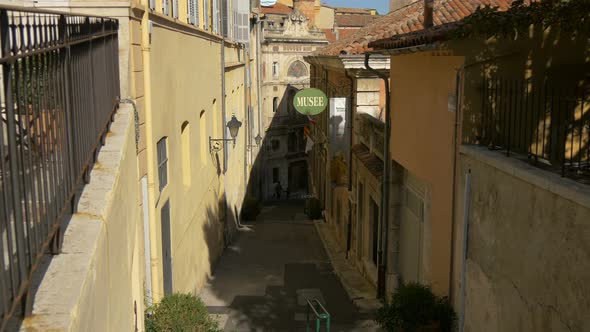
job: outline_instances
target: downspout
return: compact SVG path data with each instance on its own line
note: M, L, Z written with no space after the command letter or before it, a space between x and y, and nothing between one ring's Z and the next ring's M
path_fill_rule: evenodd
M389 173L390 169L389 162L390 129L391 125L390 108L390 89L388 76L369 66L370 53L365 53L365 68L372 73L384 80L386 95L386 103L385 140L383 156L384 154L384 173L382 185L381 216L381 241L379 257L380 257L380 264L378 268L378 288L377 292L378 297L385 298L386 285L385 283L387 264L387 254L388 234L389 224L387 211L389 206L388 204L389 200Z
M457 167L458 153L460 144L458 135L459 129L459 122L461 117L459 113L461 111L460 106L460 90L462 73L465 67L464 65L457 69L455 93L456 99L455 104L456 108L455 112L453 142L453 165L452 188L452 204L451 235L451 257L449 275L449 294L450 303L453 303L454 293L454 288L453 284L455 261L454 257L455 247L455 242L454 237L455 237L456 199L456 189Z
M261 20L257 14L256 19L257 28L256 26L256 62L257 78L257 82L258 114L258 135L261 135L261 124L262 110L261 83L260 85L261 79L260 55L260 51L261 43L260 38Z
M148 183L147 174L141 178L141 182L143 225L144 250L145 270L145 286L146 304L149 308L153 303L152 279L151 256L151 239L150 214L149 210L150 204L148 200ZM138 152L139 128L139 117L136 102L131 98L119 99L119 103L131 104L133 108L134 112L135 128L136 138L135 142L136 146L136 155Z
M352 237L352 207L354 203L351 199L352 187L352 153L353 139L354 117L353 107L354 103L355 96L354 85L354 80L345 69L345 76L349 79L350 83L351 90L350 105L350 117L348 122L350 127L349 136L349 149L348 172L348 180L349 204L348 215L347 234L346 257L348 259L350 254Z
M244 112L245 116L244 123L245 126L244 153L244 199L247 194L248 178L247 174L248 156L248 146L252 146L251 142L250 123L250 113L251 111L249 105L250 98L249 97L250 88L251 88L248 74L249 70L250 63L247 50L246 48L246 44L242 44L243 50L243 56L245 64L244 69L244 105L245 107Z
M155 160L154 131L153 127L154 119L151 100L151 76L150 55L151 23L149 19L149 0L141 0L142 4L146 9L143 13L141 23L142 27L141 32L142 58L144 73L145 114L147 167L147 199L150 230L149 236L150 240L151 261L150 265L151 275L151 284L147 286L152 289L152 301L158 302L163 295L163 279L159 272L158 266L161 258L158 254L158 246L159 240L158 235L155 230L158 229L156 223L157 216L156 211L156 183L155 175L157 171L155 164Z
M257 82L256 80L257 88L257 97L258 119L258 136L261 137L261 128L262 106L261 81L261 73L260 60L261 54L260 50L262 43L260 39L260 35L262 27L262 22L260 19L259 15L256 15L256 62ZM257 167L256 171L256 179L258 183L258 190L257 197L262 200L262 178L259 170L260 166L260 163L256 163ZM257 146L258 151L256 159L260 158L262 145L262 141L258 147Z
M221 50L220 54L221 58L221 94L222 116L222 138L224 139L223 144L223 170L224 176L227 171L228 151L227 138L226 127L225 129L226 121L226 93L225 70L225 34L223 22L222 18L223 14L221 11L225 8L221 7L222 1L220 0L219 9L220 7L220 13L218 16L219 26L221 34Z
M466 281L466 264L468 252L468 244L469 222L470 201L471 183L471 171L470 168L467 174L466 173L465 188L464 215L463 241L462 258L461 283L461 299L459 317L459 331L462 332L464 331L465 316L466 294L466 289L465 285Z
M227 148L228 148L225 124L226 126L226 108L225 65L225 34L223 20L223 12L221 12L227 8L222 7L222 0L219 0L218 6L219 10L218 21L221 40L221 49L220 54L221 66L221 94L222 116L222 138L224 139L223 144L223 172L224 176L223 183L223 195L224 223L225 227L224 234L224 245L226 248L229 244L229 232L228 207L227 191L226 184L227 182L225 178L227 170L228 153Z
M454 302L455 293L454 282L453 282L455 275L455 237L456 199L456 181L458 170L459 147L461 143L459 130L462 119L461 88L463 76L467 68L478 65L487 63L499 59L513 56L519 54L519 52L512 52L481 60L476 61L468 64L464 64L457 69L456 80L456 103L453 151L453 177L452 200L451 240L451 255L449 277L449 298L451 303Z

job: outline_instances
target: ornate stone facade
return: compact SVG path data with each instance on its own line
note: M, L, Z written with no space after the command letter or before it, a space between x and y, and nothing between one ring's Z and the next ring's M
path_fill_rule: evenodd
M264 173L262 186L264 199L273 199L276 195L276 183L280 183L283 190L282 199L289 192L291 197L307 193L307 160L305 152L305 140L302 129L308 122L308 118L296 112L292 104L292 99L296 92L310 86L309 65L304 61L303 57L328 44L325 34L313 24L314 18L308 18L313 12L305 9L310 5L313 10L314 1L305 0L295 0L291 12L266 13L264 38L261 48L262 53L263 109L265 123L263 127L268 131L263 147Z

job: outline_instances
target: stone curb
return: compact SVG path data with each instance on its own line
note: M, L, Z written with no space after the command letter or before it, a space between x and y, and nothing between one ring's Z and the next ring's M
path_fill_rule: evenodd
M363 311L373 311L381 307L382 305L381 301L375 298L373 294L368 294L362 290L355 288L351 283L347 275L354 274L360 274L354 267L350 266L344 257L339 257L338 252L334 252L334 248L328 244L328 241L321 228L320 224L324 224L324 220L313 220L313 223L325 249L328 255L334 271L341 282L349 298L352 300L353 304Z

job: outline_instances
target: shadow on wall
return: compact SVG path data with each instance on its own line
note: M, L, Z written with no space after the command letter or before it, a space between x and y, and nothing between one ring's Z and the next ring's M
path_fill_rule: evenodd
M252 174L248 180L246 200L266 201L273 196L276 200L275 194L276 180L280 180L280 199L301 197L307 194L308 187L307 172L308 159L305 150L307 140L304 135L304 127L309 126L309 121L308 117L297 112L293 106L293 98L300 89L292 85L288 85L283 95L275 102L274 98L270 106L275 109L262 109L262 128L265 132L247 132L248 143L254 150L258 149L259 153L252 163ZM277 166L282 165L278 172L286 172L286 177L279 174L273 173L273 165ZM259 134L264 137L259 147L257 147L254 138ZM280 179L288 179L286 183ZM272 188L273 192L269 193L269 188Z
M590 159L590 40L582 33L564 33L557 29L545 29L535 25L528 34L519 34L515 40L501 39L491 42L482 38L453 42L468 55L466 62L469 67L465 71L465 94L463 102L463 142L485 145L495 149L506 149L526 156L539 165L576 177L580 171L589 174L588 163ZM479 50L476 54L472 50Z

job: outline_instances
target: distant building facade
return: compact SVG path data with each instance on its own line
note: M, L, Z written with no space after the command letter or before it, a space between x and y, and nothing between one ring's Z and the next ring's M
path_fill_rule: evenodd
M262 11L265 15L265 25L262 46L261 44L262 62L263 128L268 132L262 148L262 170L261 185L264 199L292 197L306 193L308 188L307 177L307 160L305 152L305 141L303 128L309 123L307 117L298 113L294 108L292 100L297 91L309 87L309 66L302 57L328 44L324 33L315 26L314 2L306 0L294 0L292 8L282 4L277 4L271 7L263 7Z

